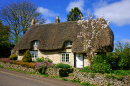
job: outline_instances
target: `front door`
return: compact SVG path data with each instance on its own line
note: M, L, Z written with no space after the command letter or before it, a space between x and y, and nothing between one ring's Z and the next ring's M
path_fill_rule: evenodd
M76 54L76 68L83 68L83 54Z

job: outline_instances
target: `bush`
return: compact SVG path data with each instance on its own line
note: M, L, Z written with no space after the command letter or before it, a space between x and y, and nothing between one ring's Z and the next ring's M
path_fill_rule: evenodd
M13 54L8 58L11 60L17 60L17 55Z
M15 64L20 65L24 67L30 68L34 68L34 63L25 62L17 61L11 61L10 64Z
M44 62L44 57L40 57L42 58L38 58L37 57L36 62Z
M28 49L24 54L23 58L22 59L23 62L32 62L31 54L30 53Z
M96 62L93 64L91 66L92 69L91 69L93 73L110 73L111 66L109 66L111 65L107 63L105 59L102 63Z
M63 68L63 69L67 68L71 68L71 66L67 64L59 63L55 65L54 64L53 68Z
M48 62L50 63L54 62L50 59L46 57L44 60L44 62Z
M34 66L37 72L38 71L40 73L44 74L46 70L46 69L51 67L55 64L47 62L46 62L38 62L34 64Z
M47 58L42 57L41 58L37 58L36 61L37 62L47 62L51 63L54 62L50 59L46 57Z
M47 64L43 63L42 63L35 68L36 70L37 71L42 74L44 74L47 68Z
M89 73L90 72L90 68L91 67L87 66L85 67L81 70L78 71L80 72L85 72Z
M5 62L3 63L7 63L8 61L8 63L12 61L8 58L1 58L0 61Z

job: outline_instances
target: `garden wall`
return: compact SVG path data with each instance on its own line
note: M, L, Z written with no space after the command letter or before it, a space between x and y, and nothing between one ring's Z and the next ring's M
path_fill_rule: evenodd
M35 72L35 70L31 68L23 67L20 65L13 64L0 62L1 66L5 68L9 68L18 70L26 72L31 73Z
M81 83L86 82L90 82L88 83L97 85L106 86L110 85L119 86L130 86L130 76L122 76L124 77L120 80L119 80L115 78L111 79L113 78L106 78L101 74L96 73L94 74L82 72L75 71L74 73L74 77L75 79L78 78Z
M45 72L46 73L50 76L55 76L53 77L60 76L68 76L69 71L70 72L72 72L73 69L72 68L68 69L56 68L47 68ZM35 71L35 69L31 68L24 67L20 65L12 64L8 63L0 62L1 66L5 68L9 68L22 71L30 73L34 73Z

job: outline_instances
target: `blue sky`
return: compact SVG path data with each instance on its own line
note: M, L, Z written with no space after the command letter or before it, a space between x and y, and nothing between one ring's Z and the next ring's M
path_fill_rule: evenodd
M90 13L95 15L95 16L99 17L104 15L104 19L105 18L109 17L110 24L110 28L111 28L114 34L114 42L121 41L122 43L127 42L129 42L130 44L130 0L26 0L33 3L38 7L37 11L41 13L42 13L43 18L47 19L46 23L54 23L56 16L59 16L61 22L65 22L67 19L67 15L71 9L75 7L79 7L79 8L82 12L84 16L88 16L87 15L90 10ZM0 10L1 8L1 7L8 3L10 3L20 1L24 1L22 0L0 0Z

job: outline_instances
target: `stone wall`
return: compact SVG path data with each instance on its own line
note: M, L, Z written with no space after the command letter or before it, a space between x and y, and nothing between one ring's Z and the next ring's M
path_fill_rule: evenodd
M74 73L74 77L75 79L78 78L81 83L86 82L90 82L88 83L102 86L108 86L108 83L110 85L111 84L113 86L130 86L130 76L123 76L123 79L119 80L115 78L111 79L113 78L106 78L101 74L96 73L92 75L91 73L88 73L75 71Z
M35 70L31 68L23 67L20 65L12 64L0 62L1 66L5 68L9 68L18 70L26 72L31 73L35 72Z
M46 72L44 73L46 73L50 76L55 76L53 77L59 76L64 77L69 75L67 74L73 72L73 68L61 69L63 68L47 68Z

